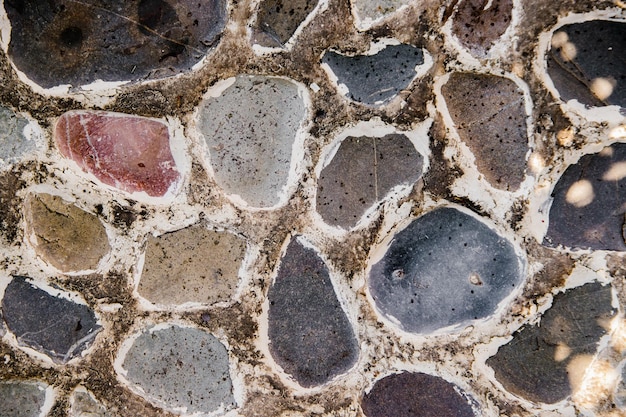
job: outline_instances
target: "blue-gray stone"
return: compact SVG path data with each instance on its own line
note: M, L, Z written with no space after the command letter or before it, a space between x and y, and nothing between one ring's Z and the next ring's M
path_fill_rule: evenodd
M18 381L0 381L0 416L5 417L39 417L45 402L46 393L45 392L45 386L41 383Z
M28 120L16 114L11 110L4 107L0 106L0 159L8 163L16 162L23 155L35 149L36 145L34 140L28 139L24 136L24 129L28 123Z

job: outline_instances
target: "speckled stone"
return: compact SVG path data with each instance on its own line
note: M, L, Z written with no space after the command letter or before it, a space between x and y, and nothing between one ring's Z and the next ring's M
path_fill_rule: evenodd
M390 45L373 55L362 55L350 56L331 51L325 52L322 58L322 63L327 64L338 80L338 84L344 84L348 90L347 96L354 101L369 105L382 105L390 101L402 90L408 87L411 82L416 76L416 66L424 64L424 53L422 49L408 44Z
M71 111L64 114L56 123L54 135L56 145L62 155L76 162L83 171L93 174L103 183L130 193L143 192L152 197L164 196L181 178L170 148L170 138L167 125L160 121L117 113L90 111Z
M268 47L283 47L289 40L303 22L318 4L318 0L264 0L260 4L255 27L254 39L257 44Z
M544 313L539 324L525 326L513 334L513 338L508 344L501 346L495 356L488 359L487 364L494 369L496 379L509 391L527 400L552 404L567 398L572 392L571 380L572 372L579 373L584 371L576 362L588 355L595 355L599 339L606 334L609 319L615 314L611 306L611 288L595 282L555 295L551 308Z
M36 149L36 144L34 140L24 135L24 129L28 123L27 119L18 115L14 112L6 107L0 106L0 160L9 163L13 163L21 159L22 156Z
M595 154L585 155L575 164L568 167L555 186L552 194L553 200L550 210L549 227L544 240L544 245L555 247L561 245L572 248L625 251L626 247L624 230L626 209L624 205L626 198L626 143L616 143Z
M515 83L507 78L489 75L456 72L451 74L449 80L441 89L450 115L461 140L466 144L474 155L477 168L492 186L499 189L513 191L517 190L524 178L528 148L527 128L524 95Z
M474 417L481 414L475 414L476 404L474 400L454 385L439 377L422 373L404 372L387 376L376 382L371 391L364 396L361 403L362 409L366 417Z
M75 303L65 298L61 298L62 291L58 291L59 296L54 296L30 283L25 277L15 276L6 288L2 302L2 308L8 329L16 336L19 345L29 347L48 356L56 363L65 363L72 359L81 355L83 351L89 347L101 329L92 310L85 305Z
M452 27L452 33L458 38L459 42L473 53L482 57L490 49L494 42L502 36L509 26L512 18L513 0L463 0L458 3L458 8L453 18Z
M45 401L46 394L45 391L46 387L43 383L22 381L0 381L0 416L7 417L40 417Z
M232 407L235 402L232 392L232 384L229 371L228 353L223 344L214 336L199 329L174 326L161 329L147 329L136 339L124 359L122 367L127 372L126 377L129 381L144 392L147 398L158 406L171 410L186 408L188 413L208 413L216 411L222 407L226 409Z
M273 358L280 367L303 387L311 387L323 384L352 367L358 358L359 347L352 328L334 290L327 267L314 250L303 245L296 237L289 244L281 262L275 281L269 290L268 295L270 305L268 314L269 338L269 348Z
M90 393L80 390L75 390L72 394L70 400L71 405L69 415L71 417L114 417L111 413L107 412L104 406L97 401Z
M48 194L42 193L40 194L32 194L27 197L24 203L27 235L37 254L45 261L61 271L65 272L83 270L96 269L100 260L111 250L105 229L96 216L80 209L72 204L65 202L62 198Z
M366 23L375 21L388 16L406 5L410 4L410 0L353 0L351 1L353 13L362 21Z
M348 229L354 226L365 212L374 204L383 200L392 188L400 184L411 185L422 176L423 159L409 139L403 134L390 134L383 137L348 137L344 139L330 162L321 171L318 183L316 209L326 223Z
M292 150L298 132L305 118L306 106L301 93L294 82L281 78L258 76L239 76L234 83L217 98L209 98L200 105L199 114L199 128L207 143L211 164L216 180L226 193L232 196L237 196L250 206L264 208L275 206L280 202L280 195L287 183L291 166Z
M510 242L479 220L454 208L439 208L416 219L395 235L382 259L371 267L368 283L375 305L382 314L408 332L427 333L450 326L459 326L468 324L473 320L484 318L494 313L499 303L521 283L524 277L523 263Z
M193 0L137 0L111 3L96 0L40 2L9 0L3 3L12 27L8 52L15 65L32 80L44 88L65 84L76 86L92 83L97 80L111 81L128 80L136 81L151 78L159 78L190 70L219 40L227 20L227 0L208 0L200 2Z
M239 278L239 272L246 250L246 243L242 238L232 233L209 230L200 226L193 226L156 237L149 236L146 247L145 260L138 288L139 294L155 304L168 305L175 305L191 302L209 304L231 300L236 291Z

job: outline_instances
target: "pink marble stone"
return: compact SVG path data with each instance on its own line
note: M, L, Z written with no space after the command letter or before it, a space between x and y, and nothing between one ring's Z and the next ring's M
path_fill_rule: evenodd
M116 113L93 111L71 111L62 115L56 124L54 138L57 146L62 155L73 160L85 171L94 175L102 182L128 192L145 192L150 196L156 197L163 196L173 184L179 180L181 176L177 168L170 149L170 138L166 124L156 120Z

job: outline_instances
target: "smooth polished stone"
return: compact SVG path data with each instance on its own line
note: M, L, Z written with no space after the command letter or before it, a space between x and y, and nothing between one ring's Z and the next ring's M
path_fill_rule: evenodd
M45 403L46 395L46 386L42 383L17 380L13 381L0 381L0 416L7 417L40 417Z
M404 6L410 4L410 0L352 0L351 2L353 11L360 20L368 24L366 26L373 22L386 17L397 11Z
M452 26L452 33L457 37L461 44L467 48L473 53L479 56L485 55L491 47L504 33L510 25L512 17L513 0L462 0L458 5L457 11L453 17Z
M265 0L260 3L256 24L254 30L254 39L257 44L268 47L282 47L287 43L307 17L315 8L318 4L318 0Z
M24 129L28 124L28 120L5 107L0 106L0 160L10 164L18 161L26 154L36 149L36 144L33 138L25 136Z

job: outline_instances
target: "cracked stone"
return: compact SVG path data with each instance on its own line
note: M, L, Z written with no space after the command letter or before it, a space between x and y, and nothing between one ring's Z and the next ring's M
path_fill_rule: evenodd
M290 1L280 0L265 0L261 2L254 31L254 42L262 46L271 47L283 47L295 33L298 28L315 8L318 4L318 0L294 0Z
M100 260L111 251L105 228L95 215L86 212L56 196L42 193L28 196L25 201L26 232L37 254L46 262L63 272L96 269Z
M232 408L235 402L232 392L232 385L229 369L228 352L222 343L214 336L199 329L183 327L174 325L164 328L152 328L145 331L135 340L125 357L122 365L127 379L144 393L148 399L158 406L171 410L180 410L186 408L186 413L210 413L222 409Z
M197 225L156 237L150 236L147 243L144 266L138 288L139 294L153 303L165 305L175 305L191 302L210 304L231 300L236 291L239 280L239 271L245 255L246 247L245 240L230 232L213 231Z
M65 84L76 86L92 83L97 80L109 81L140 80L166 77L190 70L219 40L227 19L227 0L209 0L200 2L189 0L172 1L164 0L138 0L112 3L95 0L76 1L66 0L47 2L9 0L3 3L11 26L10 41L8 51L13 63L32 80L44 88Z
M528 148L527 128L524 95L517 85L507 78L489 75L456 72L451 74L449 80L441 89L450 115L460 138L469 148L475 157L475 162L479 171L493 187L504 190L514 191L518 189L524 178Z
M22 156L36 149L36 145L34 140L27 138L24 134L24 129L28 123L27 119L18 115L10 109L0 106L0 159L8 163L13 163L21 159Z
M617 105L626 108L626 62L623 58L626 54L626 23L604 20L592 20L585 22L565 25L554 32L551 42L551 47L547 55L547 71L562 100L566 101L574 99L587 106L596 106Z
M281 200L281 195L287 185L290 171L293 146L306 115L306 106L299 88L294 82L281 78L258 76L238 76L233 84L226 89L219 97L208 99L201 104L199 112L199 128L208 146L210 161L216 181L227 193L236 199L240 199L251 206L265 208L277 205Z
M318 183L316 209L326 223L348 229L354 226L365 212L374 204L383 200L392 188L401 184L410 185L414 183L420 178L422 173L423 159L408 138L401 134L390 134L383 137L348 137L343 140L332 160L322 169Z
M361 404L362 410L366 417L385 417L389 416L400 417L475 417L476 402L456 386L439 377L422 373L403 372L399 374L389 375L376 382L370 392L364 395Z
M359 347L350 323L338 299L330 279L328 268L314 249L305 246L294 237L289 244L280 264L277 276L268 293L269 303L268 322L269 348L273 358L280 367L303 387L312 387L326 383L336 376L349 370L358 358Z
M552 404L565 399L572 394L578 378L583 375L590 359L595 355L600 338L607 333L609 320L616 314L611 305L611 287L595 282L555 295L551 308L544 313L539 324L525 326L513 334L513 338L508 344L501 346L495 356L488 359L487 364L494 369L496 378L509 392L531 401Z
M59 296L54 296L30 283L26 277L15 276L6 288L2 303L2 309L7 327L16 337L19 345L31 348L47 355L56 363L66 363L70 360L81 355L83 351L89 347L101 329L93 312L88 306L75 303L61 296L62 291L58 291Z
M458 4L458 8L452 22L452 33L457 37L461 44L467 48L473 53L478 55L482 55L486 54L493 44L502 36L509 26L512 18L513 0L463 0Z
M325 52L322 58L322 63L327 64L337 79L338 84L344 84L348 90L347 96L352 100L369 105L382 105L392 100L402 90L406 88L416 76L416 66L424 64L424 53L422 49L408 44L390 45L373 55L364 55L348 56L330 50Z
M625 251L626 245L624 238L626 187L626 143L615 143L596 154L585 155L575 164L569 166L556 184L552 194L553 200L550 210L549 225L543 244L552 248L561 245L572 248Z
M16 381L0 381L0 415L6 417L38 417L42 415L44 405L46 397L46 385L38 382Z
M70 401L71 406L69 415L72 417L112 417L114 416L106 411L106 410L90 393L83 390L75 390L72 394Z
M170 148L170 138L167 125L161 121L118 113L94 111L70 111L61 116L56 125L54 135L57 147L62 155L76 162L81 169L93 175L103 183L130 193L143 192L152 197L162 197L182 179Z
M516 253L511 243L484 223L454 208L439 208L428 213L411 222L407 227L395 235L382 259L372 266L368 279L370 291L376 306L383 315L406 331L416 333L428 333L445 327L466 325L475 320L487 317L495 312L500 302L508 296L524 279L523 261Z
M404 6L410 4L410 0L353 0L351 1L353 12L358 18L366 23L370 23L379 19L386 17L391 14L392 14Z

